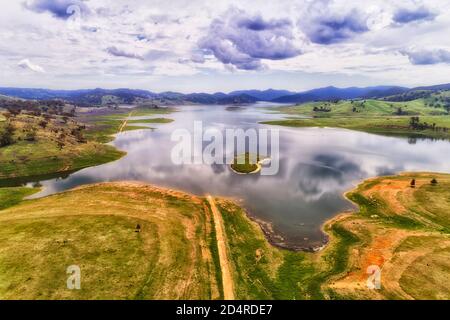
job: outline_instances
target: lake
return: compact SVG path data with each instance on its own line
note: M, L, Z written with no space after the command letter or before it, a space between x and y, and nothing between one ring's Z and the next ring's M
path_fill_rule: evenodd
M271 223L278 243L295 248L307 248L319 246L326 240L320 229L324 221L342 211L352 209L353 205L343 197L343 193L368 177L393 174L404 171L427 171L450 172L450 143L443 141L389 137L341 129L321 128L298 128L276 127L258 124L259 121L279 119L284 115L272 113L264 108L267 104L259 104L237 108L222 106L179 106L179 112L166 116L176 120L169 124L150 124L157 130L145 130L129 131L119 134L113 144L129 154L115 162L82 170L65 177L40 182L45 189L34 197L40 197L72 188L84 184L109 181L130 180L144 181L155 185L177 189L200 195L209 194L234 198L255 218ZM280 130L279 148L280 152L280 169L277 175L269 176L236 174L226 165L189 164L176 165L171 162L171 152L176 142L171 141L171 135L174 129L192 129L194 121L202 121L204 127L213 127L222 131L228 128L276 128Z

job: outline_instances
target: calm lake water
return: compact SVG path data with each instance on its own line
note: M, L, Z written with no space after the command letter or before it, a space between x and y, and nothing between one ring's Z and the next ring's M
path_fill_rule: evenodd
M69 189L84 184L108 181L131 180L143 181L160 186L174 188L200 195L209 194L234 197L256 218L272 223L275 233L281 236L286 245L298 247L307 247L318 245L324 240L320 228L324 221L343 210L352 209L352 205L341 195L362 180L372 176L392 174L403 171L427 171L450 172L450 143L445 141L415 140L406 138L388 137L340 129L298 128L275 127L257 124L262 120L280 119L282 115L271 113L264 109L264 103L237 109L224 106L180 106L180 111L167 116L175 120L172 124L150 125L158 129L131 131L119 134L113 144L118 148L127 152L127 156L115 162L82 170L64 178L40 181L45 188L38 197ZM175 144L170 138L174 129L180 128L192 130L193 122L201 119L205 127L212 127L222 130L226 128L280 128L280 169L278 174L273 176L249 175L237 175L226 165L174 165L171 160L171 151Z

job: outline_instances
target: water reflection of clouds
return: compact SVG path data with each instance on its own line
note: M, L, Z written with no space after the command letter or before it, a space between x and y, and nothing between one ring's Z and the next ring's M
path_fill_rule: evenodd
M307 201L316 201L326 193L341 190L349 185L351 181L362 178L364 174L356 163L348 160L343 156L336 154L318 154L313 157L312 163L298 163L293 170L293 175L298 176L298 190Z
M281 232L288 240L297 241L306 237L312 240L320 238L320 226L325 219L351 205L342 198L342 193L358 182L370 176L390 174L405 170L430 171L450 171L450 143L443 141L431 141L417 140L415 144L409 144L407 139L393 138L346 130L336 129L265 127L280 129L280 170L276 176L244 176L233 174L227 165L173 165L171 161L171 151L176 142L170 141L170 136L174 129L181 128L192 130L194 120L203 120L204 128L213 127L222 130L229 128L259 128L258 121L272 117L261 110L249 107L239 112L228 112L225 107L213 106L208 111L206 107L187 107L169 116L176 122L159 126L156 131L142 130L125 132L119 135L113 144L128 153L125 157L117 161L93 168L84 169L63 180L51 180L43 182L45 189L41 195L54 193L87 183L124 180L139 180L166 187L176 188L201 195L205 193L235 197L244 200L245 205L254 215L273 222L275 229Z

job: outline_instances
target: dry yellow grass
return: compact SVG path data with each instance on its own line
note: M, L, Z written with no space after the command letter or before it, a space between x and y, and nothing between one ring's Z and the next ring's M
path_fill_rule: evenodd
M358 237L361 241L349 251L349 263L346 273L331 278L326 286L339 296L344 298L371 299L450 299L450 286L446 280L450 275L450 260L446 259L450 254L450 236L449 232L450 214L450 174L406 173L399 176L377 178L366 181L347 195L361 206L361 212L357 214L348 214L328 223L328 225L338 224ZM382 290L367 290L367 268L372 265L380 266ZM434 177L439 183L433 186L430 182ZM410 184L412 179L417 181L414 189Z
M450 274L450 175L425 173L409 173L397 176L368 179L346 196L360 206L359 212L342 214L327 222L323 230L330 235L330 244L320 253L294 252L280 249L270 245L257 224L249 220L244 210L230 200L215 199L215 215L222 215L221 230L216 236L218 219L213 217L210 205L204 198L133 182L107 183L87 186L41 199L22 202L16 206L17 198L5 203L11 206L0 213L0 299L210 299L223 298L223 282L230 284L236 299L450 299L450 285L447 280ZM81 290L67 290L66 285L66 267L76 264L80 266L82 274ZM381 267L381 290L367 289L367 268L374 265ZM223 242L230 276L223 277L219 257L218 240ZM416 188L411 188L410 181L416 179ZM433 186L430 182L434 177L439 182ZM141 226L140 232L135 232L137 223Z
M210 252L211 228L208 209L203 199L174 191L158 189L144 184L123 182L92 185L41 199L29 201L2 211L0 217L0 299L214 299L220 297L220 288L216 279L214 259ZM67 290L66 285L66 268L71 265L79 265L81 269L81 290ZM137 224L142 228L136 233Z

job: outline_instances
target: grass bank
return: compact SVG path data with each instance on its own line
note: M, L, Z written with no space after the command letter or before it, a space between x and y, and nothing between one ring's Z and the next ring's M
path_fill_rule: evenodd
M294 252L279 249L270 245L262 234L260 227L248 219L241 209L232 202L224 200L218 202L224 218L234 270L234 279L238 298L245 299L450 299L450 287L444 279L450 274L450 236L449 232L450 214L450 175L421 173L411 173L392 177L385 177L368 180L346 195L361 208L359 212L340 215L324 224L324 231L330 235L330 242L324 250L318 253ZM372 290L367 288L367 267L376 265L382 270L382 290ZM416 179L416 188L411 188L410 183L412 179ZM432 179L439 181L436 185L431 184Z
M96 116L86 115L80 116L80 121L86 124L87 128L86 132L86 136L90 139L100 143L107 143L113 140L113 135L119 132L120 130L125 131L148 129L155 129L147 126L139 126L139 124L164 124L172 122L172 119L159 117L157 118L148 118L136 120L127 120L126 125L123 126L125 120L129 117L153 117L159 115L165 115L177 111L172 108L144 108L136 108L127 113L116 113Z
M210 216L204 199L173 191L160 189L137 183L111 183L89 186L37 200L29 200L0 212L0 299L215 299L220 298L220 289L217 283L215 257L209 250L209 245L213 238ZM67 275L66 270L69 265L78 265L81 270L81 290L69 290L66 286ZM138 224L141 232L136 232Z
M271 110L289 115L285 120L267 121L261 123L266 124L293 127L331 127L342 128L378 134L425 137L441 139L450 139L450 116L444 108L431 107L426 104L424 100L417 100L406 102L393 102L373 100L368 100L364 101L341 101L336 103L324 102L309 103L290 107L271 108ZM413 116L418 117L420 126L413 128L410 123Z
M92 116L86 115L76 118L71 118L55 115L50 116L44 115L38 116L31 114L19 114L9 120L14 130L12 135L13 143L0 148L0 180L38 176L56 173L73 172L87 167L94 166L114 161L122 157L126 153L104 143L113 141L113 135L121 131L143 129L152 129L145 126L139 126L138 123L157 123L162 124L171 122L171 119L161 118L126 121L129 114L133 115L148 116L168 113L168 110L139 108L128 114L112 114L100 116ZM7 127L6 120L0 123L0 131Z
M210 206L204 198L136 183L106 183L88 186L44 198L19 202L22 196L31 193L32 189L9 190L0 199L0 254L0 299L216 299L223 298L222 277L217 248L217 240ZM330 243L318 253L288 251L270 245L258 224L250 220L243 209L230 200L217 198L215 202L222 216L227 250L235 297L239 299L450 299L450 287L447 280L450 270L450 175L426 173L405 173L397 176L369 179L345 195L359 206L359 212L341 214L326 223L323 228L330 236ZM73 264L81 266L82 284L81 290L67 290L65 268ZM378 266L382 273L380 290L367 289L367 268L371 266ZM140 225L140 232L136 232L136 225ZM415 187L410 186L414 178Z

